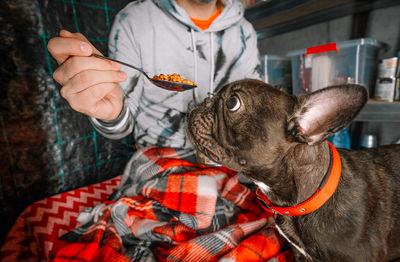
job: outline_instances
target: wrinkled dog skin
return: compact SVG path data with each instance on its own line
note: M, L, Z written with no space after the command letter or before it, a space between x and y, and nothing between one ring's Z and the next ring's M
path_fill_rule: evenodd
M254 181L275 206L294 206L304 201L315 193L330 165L330 151L327 138L350 123L360 111L367 101L367 93L364 87L357 85L336 86L326 88L305 96L293 96L280 91L258 80L245 79L228 84L213 98L208 98L201 104L191 109L188 114L187 132L195 147L215 162L242 173ZM277 215L275 224L291 245L297 261L390 261L400 256L400 145L390 145L373 149L353 150L338 149L342 165L342 172L337 189L329 200L314 212L300 216Z

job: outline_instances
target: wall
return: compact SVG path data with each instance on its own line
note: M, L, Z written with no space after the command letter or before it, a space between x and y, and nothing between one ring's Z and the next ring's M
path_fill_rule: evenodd
M332 42L338 42L351 39L352 16L347 16L332 20L327 22L314 25L298 30L285 33L268 38L259 40L258 46L261 54L270 54L285 55L288 51L300 49ZM370 13L366 33L366 37L374 38L386 43L389 45L389 49L380 53L380 58L396 56L400 48L400 6L385 8L374 10Z
M258 47L259 45L260 54L268 54L285 55L288 51L306 48L306 47L315 46L327 43L346 40L350 38L350 31L351 17L343 17L324 23L314 25L301 29L259 40Z

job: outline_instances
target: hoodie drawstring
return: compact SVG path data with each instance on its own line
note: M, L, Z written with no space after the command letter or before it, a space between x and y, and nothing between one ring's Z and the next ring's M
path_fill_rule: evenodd
M192 28L190 28L191 37L192 43L193 52L194 70L194 82L197 83L197 50L196 45L195 36L194 32ZM198 97L197 90L197 88L194 88L193 91L193 95L194 101L196 101L196 97Z
M210 32L209 36L210 46L210 80L209 84L208 97L213 97L214 93L214 66L215 68L214 61L214 48L213 39L214 33ZM197 50L195 36L194 30L190 27L191 38L193 51L194 71L194 82L197 83L198 77L197 70L198 64L197 57ZM196 102L200 102L195 100L197 96L198 98L197 88L193 88L193 97Z
M210 69L210 78L209 91L208 96L211 97L214 95L214 61L214 57L213 53L214 53L213 41L213 37L214 33L212 31L210 34L210 60L211 64Z

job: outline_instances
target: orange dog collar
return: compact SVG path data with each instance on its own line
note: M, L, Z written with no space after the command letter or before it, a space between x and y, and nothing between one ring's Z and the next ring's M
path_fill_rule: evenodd
M339 154L334 146L328 141L331 151L331 158L330 169L324 177L320 185L315 193L307 200L295 206L291 207L282 207L272 206L270 200L262 193L260 189L257 189L257 195L258 199L262 206L265 210L274 214L288 215L293 216L304 215L313 212L319 208L332 196L336 189L338 185L340 179L341 173L341 160Z

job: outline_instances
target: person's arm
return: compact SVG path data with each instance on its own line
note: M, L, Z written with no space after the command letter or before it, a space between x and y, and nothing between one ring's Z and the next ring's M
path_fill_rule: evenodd
M121 66L121 70L127 73L127 80L123 82L119 83L125 95L123 108L119 116L115 119L107 121L94 118L90 119L96 130L105 137L112 139L120 139L132 133L135 121L134 119L138 108L138 105L142 90L139 80L140 74L138 71L130 69L124 66ZM133 19L131 18L135 15L124 8L116 17L113 24L112 29L109 35L108 45L109 49L109 57L134 65L141 66L141 61L138 51L139 49L135 41L134 30L133 26L131 26Z

